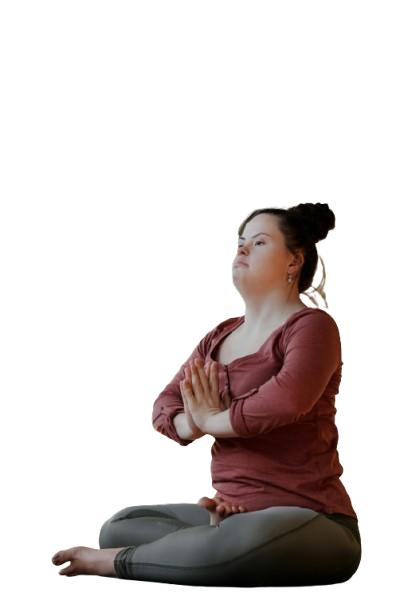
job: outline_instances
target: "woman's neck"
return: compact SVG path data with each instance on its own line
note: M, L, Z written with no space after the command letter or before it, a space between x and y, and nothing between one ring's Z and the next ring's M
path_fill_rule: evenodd
M270 296L266 299L244 299L245 303L245 320L243 326L243 330L248 333L253 334L261 333L265 330L273 329L284 323L288 317L297 312L306 308L305 304L301 301L298 293L292 296L289 300L287 296L278 295Z

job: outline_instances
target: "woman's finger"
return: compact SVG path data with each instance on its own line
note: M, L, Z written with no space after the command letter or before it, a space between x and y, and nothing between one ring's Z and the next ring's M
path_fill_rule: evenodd
M183 385L183 381L180 381L179 385L181 397L184 405L185 405L185 399L186 399L184 395Z
M196 359L194 362L195 368L196 366L198 376L202 387L204 396L208 396L210 392L208 376L206 371L205 366L201 359Z
M200 374L196 365L192 361L190 365L191 377L192 389L196 398L198 402L201 402L204 394L204 390L202 384Z
M218 366L217 362L212 362L210 369L210 374L209 378L211 397L216 405L219 401L219 373Z
M231 395L228 389L227 389L222 393L221 398L221 400L226 410L227 408L227 411L230 407L232 403Z
M184 377L185 375L184 381L188 381L191 385L191 370L189 366L186 366L184 369Z
M184 387L183 382L185 381L181 381L180 384L180 390L182 399L184 406L185 409L188 408L188 403L187 398L184 391Z

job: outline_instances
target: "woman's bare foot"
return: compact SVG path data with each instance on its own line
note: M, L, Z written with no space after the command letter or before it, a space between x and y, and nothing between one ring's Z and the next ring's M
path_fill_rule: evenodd
M245 507L231 504L228 502L217 496L216 495L213 499L206 497L201 498L197 504L205 508L209 511L210 515L210 525L215 526L219 524L223 520L232 514L245 512L247 511Z
M79 546L57 552L52 558L52 563L58 566L70 561L70 565L62 569L58 574L70 577L85 574L96 575L110 577L117 577L114 566L114 560L119 551L124 548L108 549L95 549Z

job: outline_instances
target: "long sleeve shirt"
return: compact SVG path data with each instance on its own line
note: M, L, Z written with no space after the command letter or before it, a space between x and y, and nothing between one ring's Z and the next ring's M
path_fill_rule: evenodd
M339 390L342 369L341 346L337 325L331 316L316 307L296 312L270 335L257 352L219 366L219 389L221 395L228 391L233 399L229 410L231 425L238 437L214 439L211 467L213 486L222 498L232 503L246 506L250 512L272 506L301 506L326 514L339 513L357 518L350 499L340 479L343 470L337 452L338 434L335 422L335 397ZM200 357L206 362L216 360L217 349L224 338L246 320L241 316L224 321L206 335L154 403L153 424L156 430L183 445L191 443L179 438L173 423L175 415L184 411L179 382L184 378L184 369L192 358Z

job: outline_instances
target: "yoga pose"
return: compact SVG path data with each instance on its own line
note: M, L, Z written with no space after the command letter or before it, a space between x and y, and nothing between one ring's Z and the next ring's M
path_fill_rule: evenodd
M253 211L239 227L238 249L232 268L233 282L245 302L245 315L224 321L206 335L154 403L153 424L156 430L184 446L205 435L214 437L211 469L215 498L204 497L196 504L176 504L129 507L117 513L101 527L99 549L76 547L56 553L52 559L55 566L70 562L59 573L66 576L92 574L147 581L206 586L298 586L340 583L349 579L359 567L361 548L357 518L340 477L343 471L338 458L335 398L340 386L342 364L339 331L332 317L321 309L306 307L299 296L311 288L318 261L316 245L335 225L335 216L326 204L302 204L288 209L270 208ZM325 300L323 267L323 281L316 290Z

